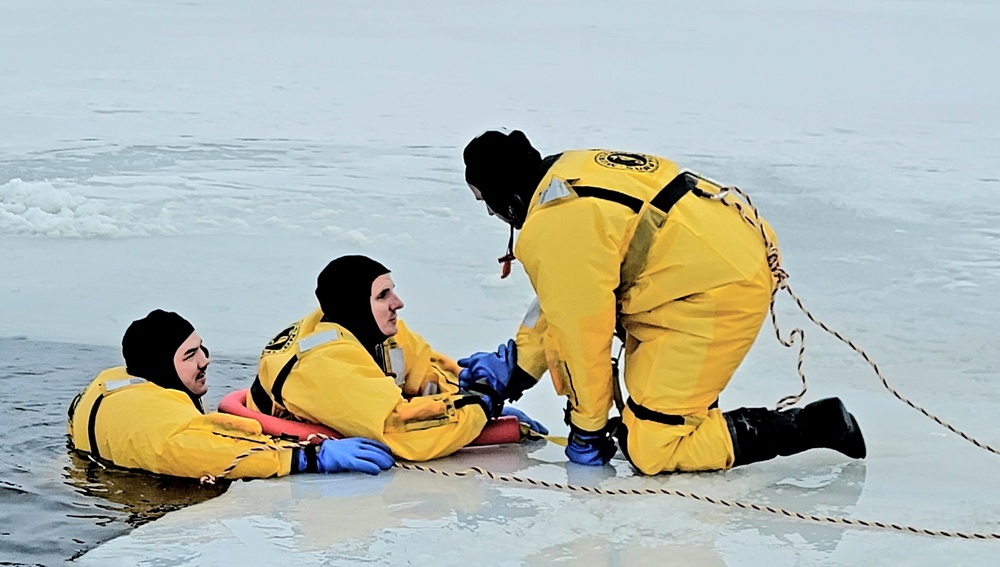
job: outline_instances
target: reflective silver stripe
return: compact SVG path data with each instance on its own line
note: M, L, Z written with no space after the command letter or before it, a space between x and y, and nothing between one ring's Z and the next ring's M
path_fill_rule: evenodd
M395 381L396 385L401 387L405 382L406 367L405 364L405 357L403 349L399 347L394 347L389 350L389 357L390 371L395 374Z
M540 305L537 296L530 306L522 322L522 326L529 328L534 328L537 323L540 316Z
M105 392L110 392L125 387L146 382L145 379L134 377L117 380L106 382L104 388Z
M335 329L331 329L323 332L313 334L300 339L299 344L300 353L304 354L307 351L327 343L335 341L339 339L339 332Z
M538 204L543 204L565 197L572 195L564 180L553 178L548 186L540 196Z

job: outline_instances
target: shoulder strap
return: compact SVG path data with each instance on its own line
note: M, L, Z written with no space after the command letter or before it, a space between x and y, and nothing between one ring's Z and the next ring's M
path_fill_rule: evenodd
M101 459L99 448L96 437L96 421L99 408L106 394L102 393L98 395L91 407L88 422L88 437L91 455L96 459Z
M250 388L249 393L256 407L262 414L273 415L273 403L271 398L263 386L258 375L255 379Z
M644 202L639 198L616 191L604 188L587 186L575 186L574 184L573 189L579 197L589 197L596 198L613 202L623 205L631 209L634 213L638 213Z
M277 374L271 387L270 396L268 396L258 376L250 388L250 393L254 402L262 413L273 415L274 404L284 407L282 391L283 387L292 370L300 357L308 351L339 339L339 333L335 328L306 336L298 340L299 353L292 355L286 362Z
M271 392L274 402L283 406L283 401L282 392L283 386L293 368L299 359L298 354L294 354L289 359L279 372L276 377L271 389Z

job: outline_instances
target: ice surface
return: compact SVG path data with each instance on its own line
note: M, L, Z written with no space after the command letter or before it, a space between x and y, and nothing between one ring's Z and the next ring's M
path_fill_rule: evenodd
M305 477L235 484L224 496L168 515L88 553L78 562L83 565L217 565L282 563L291 559L301 565L373 565L428 564L548 565L563 563L586 565L815 565L975 564L991 553L995 543L947 540L805 522L665 495L617 496L575 494L475 478L445 478L422 472L395 470L375 478L351 474L325 478ZM552 444L542 447L476 449L432 463L433 467L454 472L475 464L500 474L513 474L545 481L604 488L661 488L712 495L717 498L793 509L802 513L836 517L848 515L872 520L891 516L929 525L942 521L940 512L907 503L906 494L883 498L869 491L872 465L859 462L845 464L831 453L806 456L798 465L811 471L788 479L789 466L772 464L724 473L640 478L633 476L626 462L602 471L566 463L561 451ZM951 526L981 525L982 519L969 512L949 515ZM911 477L905 483L915 490L932 490L930 477ZM995 515L999 502L977 503L978 510ZM973 490L949 495L972 506Z
M107 0L87 2L10 0L0 4L0 316L0 335L115 345L129 322L158 306L190 317L214 351L244 355L259 350L275 332L313 307L314 277L328 260L345 253L368 253L392 268L410 325L442 350L457 356L496 345L512 334L532 295L521 271L502 282L495 279L507 234L470 196L462 178L461 149L471 136L497 125L522 128L544 153L575 147L607 147L656 153L748 190L778 232L792 284L819 316L866 348L897 387L930 409L995 445L1000 354L996 341L1000 296L1000 171L1000 76L991 69L1000 50L1000 8L990 2L905 1L731 2L386 2L374 4ZM91 564L147 556L149 564L228 564L288 552L303 562L422 561L435 552L455 563L459 551L496 544L495 562L774 564L982 564L997 546L819 527L663 497L635 499L572 496L398 471L368 487L357 477L247 483L213 502L172 514L90 554ZM807 327L810 398L839 394L857 415L869 440L869 460L848 464L831 454L806 455L718 475L639 479L619 465L619 476L592 483L682 486L691 491L811 511L969 531L998 531L997 459L952 436L890 397L857 357L813 327ZM770 404L796 387L795 354L778 347L768 327L723 397L723 406ZM551 426L559 423L561 403L544 383L524 399L523 406ZM556 449L546 448L544 462L517 472L565 479L571 472ZM807 323L784 301L779 309L786 329ZM358 510L371 510L372 520L351 526Z

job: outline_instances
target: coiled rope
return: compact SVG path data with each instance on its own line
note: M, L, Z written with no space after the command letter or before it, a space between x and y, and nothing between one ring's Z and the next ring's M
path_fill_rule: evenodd
M234 458L230 465L217 475L206 474L200 478L200 484L215 484L217 480L223 479L227 476L235 469L239 462L253 454L259 452L289 450L297 448L303 448L311 445L313 439L329 440L331 438L323 434L315 433L309 435L306 440L295 442L281 442L273 444L264 444L256 446L248 450Z
M777 321L775 302L777 294L780 290L785 290L808 319L861 356L872 369L885 388L896 398L941 426L981 449L1000 456L1000 450L975 438L940 418L903 395L891 385L881 372L878 366L867 353L853 342L818 319L805 307L802 301L794 292L788 283L789 275L781 266L779 253L777 247L768 235L758 210L748 195L736 186L723 186L709 179L692 172L695 176L721 188L718 194L710 194L699 190L699 195L735 208L746 222L758 230L765 245L768 265L776 283L772 289L769 311L778 341L785 347L793 347L797 339L799 346L797 371L802 383L802 387L798 394L782 397L776 404L776 409L780 410L794 405L800 401L808 389L806 377L803 370L805 346L805 331L797 327L789 334L787 339L783 337ZM737 200L730 201L725 198L730 192L735 193L743 200L752 212L752 217L746 212L746 208Z

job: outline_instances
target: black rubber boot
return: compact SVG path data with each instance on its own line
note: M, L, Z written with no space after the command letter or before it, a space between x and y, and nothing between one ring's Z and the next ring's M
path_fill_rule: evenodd
M788 456L813 448L831 448L851 458L864 458L866 454L865 443L858 423L838 398L829 398L809 404L804 407L779 412L763 408L741 408L725 413L734 448L735 458L733 467L771 459L777 456Z
M860 459L866 457L866 445L859 424L839 398L828 398L806 405L798 415L796 421L802 436L811 441L813 445L805 448L827 448L835 450L851 458Z
M799 413L798 409L782 412L773 411L766 408L739 408L724 413L731 437L734 451L734 467L772 459L779 455L779 437L787 436L787 432L794 430L794 417L791 412Z

